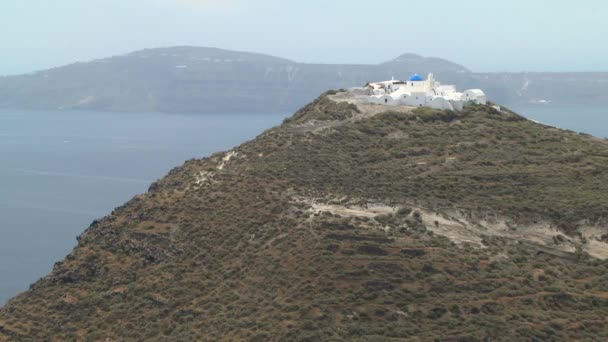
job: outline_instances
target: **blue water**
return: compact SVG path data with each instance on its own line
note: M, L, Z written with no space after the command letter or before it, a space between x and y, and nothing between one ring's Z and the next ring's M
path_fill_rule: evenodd
M136 194L145 192L151 182L161 177L172 168L191 158L199 158L221 150L226 150L256 136L264 130L281 122L283 115L277 114L184 115L71 112L0 111L0 306L10 297L28 288L31 283L51 270L54 262L63 259L75 245L75 238L95 219L104 216Z
M510 108L520 114L530 119L536 120L545 124L575 131L587 133L599 137L604 138L608 137L608 104L605 106L561 106L537 104L533 105L528 105L514 106Z

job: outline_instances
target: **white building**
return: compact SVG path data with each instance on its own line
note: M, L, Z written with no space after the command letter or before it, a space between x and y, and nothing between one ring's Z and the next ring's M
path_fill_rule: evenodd
M471 89L467 90L463 93L456 91L455 86L451 85L442 85L434 79L431 73L425 81L420 75L414 74L406 81L393 80L387 81L370 83L366 86L369 93L368 103L380 104L392 106L402 105L409 106L424 106L441 109L460 110L468 103L486 104L486 97L484 93L481 89Z

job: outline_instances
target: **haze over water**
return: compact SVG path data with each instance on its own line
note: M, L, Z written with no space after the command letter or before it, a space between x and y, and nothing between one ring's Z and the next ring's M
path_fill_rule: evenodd
M281 122L283 115L275 114L183 115L67 112L0 111L0 306L11 296L27 289L30 284L51 270L53 263L64 258L76 244L75 238L85 230L93 220L104 216L136 194L145 192L150 183L187 159L204 157L212 153L228 149L256 136L264 130ZM603 107L557 107L549 105L516 106L513 109L529 118L551 125L608 138L608 111Z

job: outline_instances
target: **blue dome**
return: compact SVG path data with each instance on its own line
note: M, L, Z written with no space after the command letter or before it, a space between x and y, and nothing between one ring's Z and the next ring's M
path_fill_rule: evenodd
M409 81L423 81L423 79L420 75L416 74L413 74L409 79Z

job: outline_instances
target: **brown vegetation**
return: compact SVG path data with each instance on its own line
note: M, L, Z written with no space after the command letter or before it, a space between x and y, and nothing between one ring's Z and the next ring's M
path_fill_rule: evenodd
M356 107L320 98L284 124L235 149L239 153L218 169L224 154L187 162L150 187L150 192L137 197L89 227L78 240L78 246L45 277L0 310L0 340L180 340L317 341L321 340L378 341L394 338L425 341L542 340L607 340L608 294L607 263L579 253L570 258L559 258L511 240L487 236L484 249L460 247L428 230L415 206L463 211L473 216L500 215L524 225L535 220L549 220L572 236L582 220L599 224L608 216L608 147L593 138L532 123L508 111L498 112L487 106L472 106L458 113L420 109L409 114L389 112L360 120L344 120L359 114ZM354 209L343 215L313 208L311 202L366 208L380 202L395 208L392 212L358 215ZM341 119L344 123L313 131L301 128ZM202 171L213 171L212 179L197 185L196 176Z

